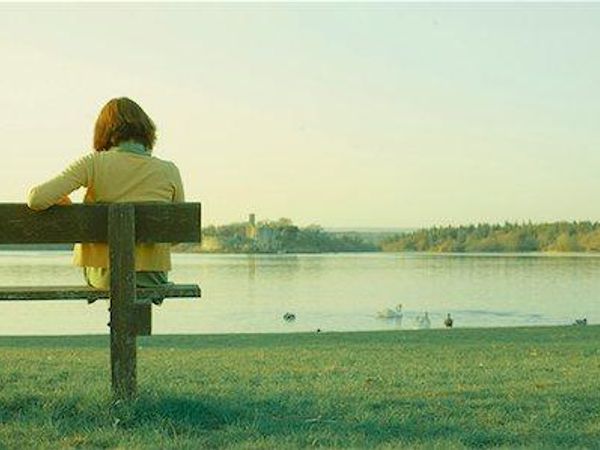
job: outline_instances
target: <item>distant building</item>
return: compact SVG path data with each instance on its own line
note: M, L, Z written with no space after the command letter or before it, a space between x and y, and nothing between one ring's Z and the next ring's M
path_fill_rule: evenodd
M256 217L254 213L250 213L249 216L248 222L246 226L246 238L251 239L255 240L257 236L257 234Z
M217 237L213 236L209 236L207 237L203 236L202 241L200 248L201 251L208 252L217 252L221 250L222 246Z

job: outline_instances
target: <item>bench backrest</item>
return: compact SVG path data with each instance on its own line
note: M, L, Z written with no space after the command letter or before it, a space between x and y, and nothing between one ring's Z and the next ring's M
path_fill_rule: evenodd
M82 242L108 242L109 205L105 204L58 206L54 206L44 211L33 211L23 204L0 203L0 244L20 244L29 243L50 244ZM135 219L135 242L200 242L201 203L133 203Z

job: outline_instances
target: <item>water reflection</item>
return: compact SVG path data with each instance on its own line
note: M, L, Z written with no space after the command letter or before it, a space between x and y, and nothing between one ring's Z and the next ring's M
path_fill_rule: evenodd
M254 255L248 255L247 260L248 258L248 277L250 281L253 281L256 277L256 256Z

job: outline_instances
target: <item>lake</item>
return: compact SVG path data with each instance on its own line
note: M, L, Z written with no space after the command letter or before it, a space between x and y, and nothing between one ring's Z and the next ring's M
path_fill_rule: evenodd
M600 257L586 255L496 254L446 255L430 254L374 253L366 254L274 255L218 255L174 254L171 280L182 283L200 283L204 298L196 300L173 299L154 309L154 334L220 333L383 330L420 328L415 319L428 311L432 328L442 328L447 313L451 313L457 327L482 327L571 324L576 318L587 317L589 323L600 322ZM84 301L47 302L0 302L0 335L54 335L107 333L107 301L99 301L89 306ZM19 252L0 251L0 286L17 285L59 285L82 284L81 270L70 265L70 252ZM380 319L376 313L399 304L403 304L403 317L399 319ZM296 321L286 322L282 317L287 311L296 315Z

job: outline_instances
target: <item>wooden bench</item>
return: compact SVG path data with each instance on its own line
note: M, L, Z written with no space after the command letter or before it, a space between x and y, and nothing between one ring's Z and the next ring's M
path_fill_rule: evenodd
M200 296L200 287L194 284L160 286L151 288L136 288L134 253L136 243L200 242L201 207L199 203L117 203L109 204L58 206L36 213L23 204L0 204L0 244L38 244L87 242L108 244L109 250L111 284L109 292L82 286L8 287L0 288L0 301L65 300L86 300L90 302L103 298L110 298L111 374L113 395L118 398L125 399L132 398L136 392L136 336L151 334L151 303L161 303L166 298L196 298Z

